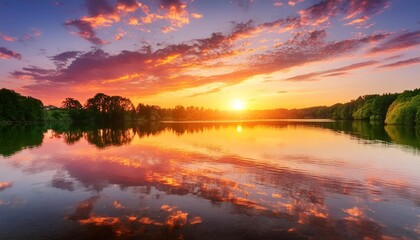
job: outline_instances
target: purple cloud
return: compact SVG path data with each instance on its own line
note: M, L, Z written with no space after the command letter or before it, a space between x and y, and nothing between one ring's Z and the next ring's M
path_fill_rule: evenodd
M377 61L365 61L367 62L362 62L334 69L332 69L324 71L313 72L306 74L299 75L285 79L287 81L311 81L316 80L316 77L321 77L319 76L326 77L330 77L343 75L347 74L347 71L349 71L361 68L367 67L372 65L377 64Z
M413 58L405 60L399 61L392 63L379 66L378 68L389 68L404 67L406 66L420 63L420 57L415 57L417 58Z
M174 8L180 9L183 4L180 0L160 0L162 6L165 8L176 7Z
M415 31L411 32L407 32L400 34L385 42L373 48L368 52L370 53L384 53L402 50L419 45L420 43L420 31Z
M88 11L89 15L93 17L101 15L107 15L112 14L115 12L115 8L107 1L109 0L86 0L86 7Z
M67 51L50 57L51 60L53 60L56 66L61 69L62 68L67 64L69 60L74 59L83 52L77 51Z
M376 0L372 1L366 0L324 0L306 9L299 11L299 13L302 18L303 22L307 25L318 25L328 21L331 18L335 17L339 15L343 15L344 19L350 19L356 17L369 18L369 16L376 14L386 9L389 5L389 0Z
M136 0L118 0L117 3L118 7L121 8L130 9L134 10L138 8L139 5Z
M7 59L14 58L20 60L21 60L22 56L21 54L10 50L4 47L0 47L0 58Z
M78 55L82 53L83 52L77 51L66 51L68 52L64 52L51 57L50 58L51 60L56 61L68 61L70 59L76 58Z
M97 36L92 26L89 22L82 20L70 20L64 23L65 26L72 26L77 28L78 30L77 35L87 40L96 45L101 45L109 43L105 41L104 41L98 37Z

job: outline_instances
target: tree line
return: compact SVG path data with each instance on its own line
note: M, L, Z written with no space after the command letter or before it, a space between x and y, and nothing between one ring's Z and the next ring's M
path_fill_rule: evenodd
M387 124L395 124L420 125L420 89L408 90L401 93L390 93L379 95L365 95L346 103L338 103L331 106L321 106L298 109L282 109L230 111L191 106L187 107L179 105L172 108L162 108L158 106L140 103L136 106L127 98L119 96L109 96L103 93L99 93L86 101L83 105L77 100L73 98L65 98L60 108L44 111L44 107L41 101L35 98L22 96L14 91L6 89L0 89L0 122L36 122L45 121L49 122L66 121L72 124L130 122L151 122L165 120L185 120L189 121L198 120L227 120L250 119L306 119L310 118L319 119L354 120L371 120L383 122Z
M44 120L43 111L43 104L40 100L27 96L23 96L11 90L3 88L4 89L0 89L0 122L41 122Z

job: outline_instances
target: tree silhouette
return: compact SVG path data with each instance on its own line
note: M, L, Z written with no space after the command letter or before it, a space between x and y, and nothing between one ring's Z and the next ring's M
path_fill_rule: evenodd
M83 107L81 103L77 100L73 98L66 98L62 103L62 108L69 110L72 109L76 110L80 110L84 108Z
M97 112L103 113L107 113L108 109L108 106L110 102L110 96L107 95L102 93L97 93L93 98L89 98L86 103L85 106L86 109L91 110Z

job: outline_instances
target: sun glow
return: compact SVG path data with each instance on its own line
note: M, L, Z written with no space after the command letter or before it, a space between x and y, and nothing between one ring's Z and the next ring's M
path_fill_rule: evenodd
M235 99L234 101L233 99L232 106L233 109L238 111L246 109L245 108L245 103L243 101L239 99Z

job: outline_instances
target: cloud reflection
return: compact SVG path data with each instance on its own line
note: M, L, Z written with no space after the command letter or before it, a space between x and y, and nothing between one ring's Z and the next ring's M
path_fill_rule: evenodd
M388 236L385 227L381 225L364 204L371 204L375 207L386 199L396 199L416 205L420 190L413 184L397 175L392 182L381 177L384 171L389 175L394 174L390 169L382 170L380 175L374 177L375 169L366 170L364 164L358 166L357 161L344 158L329 159L320 154L315 156L302 153L298 155L287 153L280 141L269 142L278 146L278 152L271 152L267 149L259 148L258 154L251 154L258 141L250 136L263 137L276 131L280 139L286 139L282 133L288 132L288 142L302 138L289 132L304 130L307 139L320 131L332 138L323 141L342 141L342 132L356 132L360 126L337 126L332 123L324 124L325 129L310 124L302 125L292 123L275 125L254 125L245 122L240 124L243 130L241 134L237 134L237 123L232 124L180 125L172 127L161 125L145 133L142 128L128 129L106 129L82 131L78 143L69 145L70 152L62 153L50 144L64 145L67 137L47 139L44 146L36 150L39 154L46 151L53 157L33 160L37 172L58 165L65 173L55 174L52 185L68 191L89 190L98 194L108 193L108 189L116 187L120 192L137 194L144 198L147 210L140 210L125 202L122 194L101 198L94 196L79 203L67 219L87 226L110 230L116 236L141 235L148 231L156 233L158 228L174 235L184 233L185 229L193 226L209 228L213 222L211 212L222 208L221 218L256 216L263 218L288 236L309 236L315 231L318 238L325 234L333 234L333 238L360 238L367 237L378 239ZM233 143L230 147L239 151L230 152L219 142L224 136L219 133L229 133ZM338 208L330 202L336 198L344 198L347 202ZM336 173L337 169L353 169L360 178L342 172ZM204 208L197 212L187 206L205 202ZM213 131L219 138L202 140L207 131ZM183 198L184 207L165 200ZM201 145L187 145L188 139L195 143L202 141ZM248 139L253 145L244 145L243 139ZM345 140L355 143L356 137ZM94 208L100 201L103 208ZM65 136L68 132L64 131L57 136ZM243 140L235 142L237 138Z

